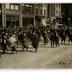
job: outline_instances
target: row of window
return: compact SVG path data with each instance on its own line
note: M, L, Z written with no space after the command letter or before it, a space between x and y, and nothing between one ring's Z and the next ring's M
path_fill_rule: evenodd
M33 14L34 11L33 6L32 4L22 4L22 9L23 13L29 14Z
M19 10L19 5L11 4L6 4L6 9L17 10Z
M55 3L56 7L61 7L61 4L56 4Z
M19 4L6 4L6 9L17 10L19 10ZM33 8L33 5L31 4L22 4L23 7L32 8Z
M36 15L42 15L42 4L35 4L35 11Z
M23 13L27 13L31 14L32 13L33 15L34 11L34 4L22 4L22 9ZM8 10L19 10L19 6L21 5L18 4L5 4L5 8ZM38 14L42 15L42 4L38 4L40 5L36 4L35 6L36 10L36 14ZM44 13L45 15L45 10Z
M36 15L42 15L42 9L39 9L37 7L35 11Z
M61 4L57 4L54 6L56 6L55 10L56 8L56 15L60 16L61 14Z

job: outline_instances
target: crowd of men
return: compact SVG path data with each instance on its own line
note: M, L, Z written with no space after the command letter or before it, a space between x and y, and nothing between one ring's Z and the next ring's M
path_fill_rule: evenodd
M21 28L16 29L12 28L8 28L2 29L0 31L0 51L1 49L3 54L4 53L9 50L8 49L9 47L12 52L12 54L15 50L17 54L17 50L15 44L16 45L21 44L22 45L22 49L25 50L25 47L27 52L29 47L28 44L27 40L28 42L29 40L32 44L32 46L35 50L35 52L37 52L40 40L41 40L41 36L43 38L43 42L45 45L49 43L50 41L51 47L59 47L60 45L60 41L61 39L61 43L65 43L65 42L68 37L68 45L71 41L72 43L72 28L68 28L63 26L64 27L61 27L57 29L53 28L54 29L45 27L41 27L38 29L36 29L32 27L28 30L24 30ZM14 36L15 37L17 41L16 41L14 46L13 44L10 43L9 38L11 37Z

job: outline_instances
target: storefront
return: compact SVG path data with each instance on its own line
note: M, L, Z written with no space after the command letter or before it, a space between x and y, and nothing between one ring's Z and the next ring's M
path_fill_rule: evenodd
M10 15L6 15L6 27L12 27L13 28L15 26L19 26L19 16Z
M19 11L7 10L6 11L6 27L12 27L13 28L15 26L19 26Z
M32 16L31 18L27 17L23 17L23 21L22 22L24 30L25 28L29 28L33 26L34 20L34 18Z

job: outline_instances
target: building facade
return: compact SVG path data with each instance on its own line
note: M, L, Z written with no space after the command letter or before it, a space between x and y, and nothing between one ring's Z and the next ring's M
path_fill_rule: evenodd
M13 27L18 26L23 28L26 27L34 26L34 27L38 28L42 25L45 25L46 27L46 19L49 18L52 20L50 21L54 21L54 25L56 23L61 23L62 21L62 14L61 13L62 11L61 6L62 8L61 4L46 4L42 3L41 5L41 3L37 4L29 4L25 3L19 4L14 3L10 3L8 4L0 4L0 24L1 22L0 26L1 28L4 27L2 28L7 27Z
M31 25L37 28L40 26L41 22L41 20L44 16L45 19L47 15L46 16L47 12L45 6L47 5L43 4L26 4L22 3L24 4L8 3L10 4L0 4L0 24L1 22L0 26L1 28L4 27L2 28L9 27L19 26L23 28L24 27L31 26Z
M19 26L19 4L1 4L2 8L1 6L1 15L2 21L1 19L2 22L0 27L2 28L3 26L3 28L11 26L11 27L18 26Z
M15 26L19 26L19 13L20 15L19 11L20 13L19 8L19 4L5 4L5 14L6 22L5 27L10 27L8 26L14 27Z
M48 12L48 18L52 19L50 20L55 22L54 23L54 24L59 23L59 25L62 21L61 10L61 4L57 4L59 3L55 4L48 4L48 10L47 8Z
M34 24L36 28L39 28L41 25L42 16L43 4L34 4L34 17L35 21Z
M44 26L47 26L46 19L47 21L47 4L43 4L42 13L42 22Z
M22 27L26 27L34 24L34 4L20 4L22 5L21 9L22 7L21 11L22 9ZM21 13L21 12L20 11L20 13Z
M70 26L72 22L72 4L63 4L61 5L62 7L62 14L63 18L62 21L65 25Z
M43 25L46 26L46 23L45 23L47 16L47 4L35 4L35 16L34 14L35 18L35 22L37 27L38 28Z
M0 27L2 27L2 4L0 4Z

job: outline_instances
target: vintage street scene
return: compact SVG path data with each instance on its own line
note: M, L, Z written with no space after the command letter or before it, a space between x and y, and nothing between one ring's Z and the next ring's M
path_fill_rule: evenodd
M25 69L51 69L68 68L72 68L72 4L66 3L63 4L59 3L36 3L30 4L32 3L0 3L0 69L18 69L16 68Z

